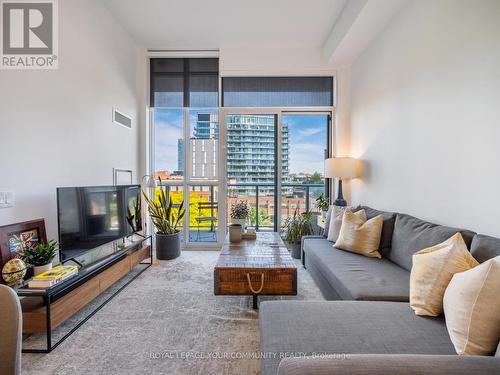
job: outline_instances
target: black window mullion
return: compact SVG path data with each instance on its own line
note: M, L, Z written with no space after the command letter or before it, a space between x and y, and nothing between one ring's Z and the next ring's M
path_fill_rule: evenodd
M282 158L281 160L282 155L278 155L278 142L281 142L281 140L278 140L278 116L274 114L274 125L275 135L274 133L275 145L274 149L275 157L275 168L274 191L274 226L273 231L278 232L279 225L278 221L278 204L281 208L281 202L278 202L278 178L281 182L281 168ZM256 213L257 218L259 213Z
M153 67L153 59L150 59L150 73L149 71L150 79L150 106L151 108L155 107L154 99L155 95L155 82L154 78L155 74Z
M184 79L183 77L184 83L184 107L189 107L190 105L190 101L189 80L189 59L185 58L187 59L184 59Z

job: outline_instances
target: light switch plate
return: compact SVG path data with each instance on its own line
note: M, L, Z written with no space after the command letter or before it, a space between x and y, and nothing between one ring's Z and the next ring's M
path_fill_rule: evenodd
M15 203L15 193L12 191L0 191L0 208L7 208L14 207Z

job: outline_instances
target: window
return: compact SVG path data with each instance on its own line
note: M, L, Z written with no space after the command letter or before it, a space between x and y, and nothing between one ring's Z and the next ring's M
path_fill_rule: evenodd
M155 58L150 60L151 87L150 102L150 107L218 107L218 59L214 58L186 59L177 59Z
M328 157L328 139L330 120L330 114L305 114L283 113L282 118L282 150L283 156L282 167L281 218L292 216L297 209L300 213L310 211L320 214L315 201L321 194L325 194L325 182L323 174L324 164L324 159Z
M283 220L296 212L312 211L318 216L315 200L319 194L327 191L322 173L324 158L329 154L331 127L331 107L334 103L333 77L223 77L222 82L222 105L228 108L219 108L219 90L218 59L175 58L171 59L154 58L150 60L151 84L151 121L154 146L154 174L162 177L164 188L173 193L177 204L184 199L187 209L183 225L184 243L189 246L201 243L223 241L231 204L243 200L249 204L251 213L246 224L261 230L279 230Z
M216 242L218 237L218 206L217 202L218 186L218 138L219 134L218 119L218 59L209 59L155 58L150 60L150 86L151 124L154 142L154 175L163 179L163 188L170 192L175 205L183 201L188 207L183 225L184 243L203 242Z
M172 180L183 180L184 176L184 142L183 138L184 116L182 109L174 109L158 108L153 110L152 115L152 122L154 129L155 150L154 161L155 168L154 172L155 176L160 177L163 181Z
M313 107L318 106L333 106L333 77L224 77L222 81L223 103L222 105L226 107L286 107L293 106L302 107L309 106Z

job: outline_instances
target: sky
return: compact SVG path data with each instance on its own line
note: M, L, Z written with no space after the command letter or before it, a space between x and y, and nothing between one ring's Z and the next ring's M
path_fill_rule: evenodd
M292 173L298 173L302 172L309 173L318 172L323 173L324 165L324 151L326 147L327 133L327 115L282 115L282 121L288 124L289 130L289 171ZM172 171L177 170L177 143L179 138L182 138L183 116L181 109L170 109L168 110L155 110L156 136L156 169ZM196 111L190 113L190 123L194 124Z
M283 115L282 118L283 123L287 123L289 130L289 169L291 173L297 173L304 172L309 173L318 172L323 174L324 168L324 153L327 146L327 115Z

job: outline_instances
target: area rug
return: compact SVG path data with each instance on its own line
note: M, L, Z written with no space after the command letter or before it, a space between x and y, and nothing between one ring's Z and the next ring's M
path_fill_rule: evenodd
M50 354L23 354L22 370L23 374L169 374L260 374L258 312L253 310L251 297L213 296L213 268L220 253L215 251L184 251L180 257L171 261L155 261L154 265L143 273ZM262 300L279 299L323 300L321 293L307 272L297 260L298 272L298 295L287 297L269 297Z

